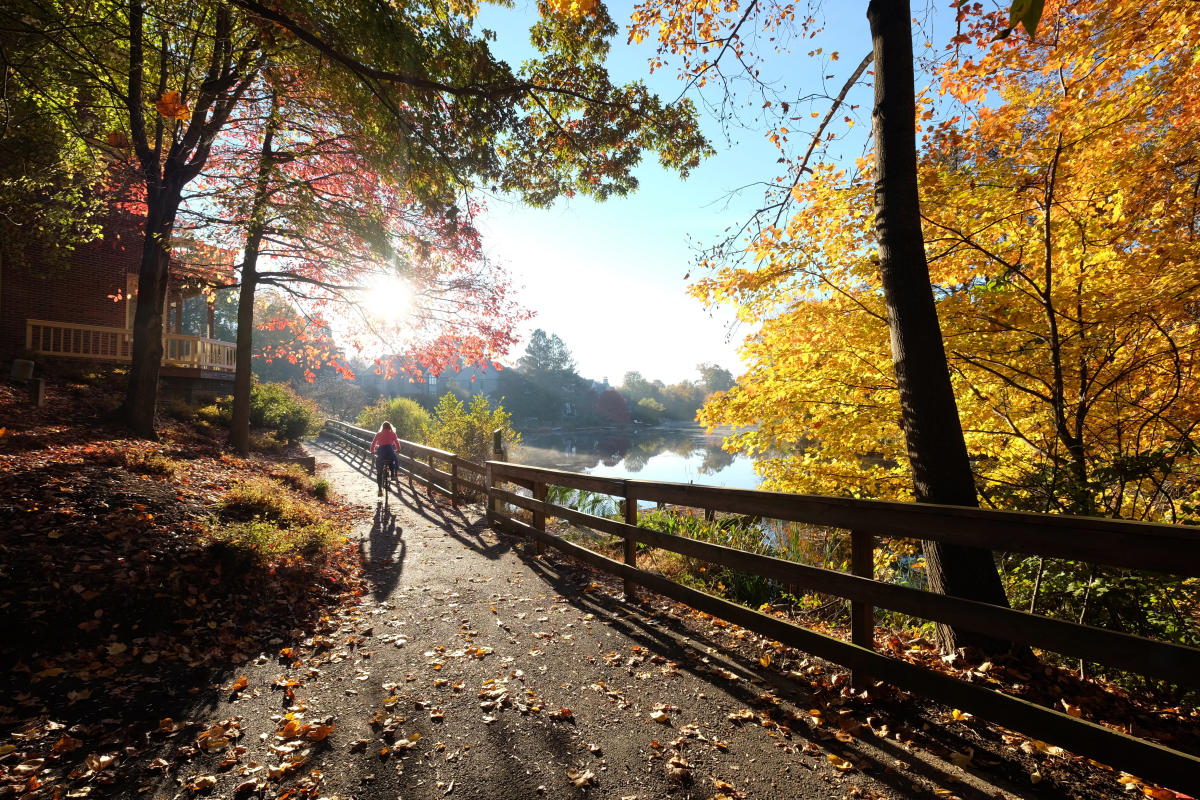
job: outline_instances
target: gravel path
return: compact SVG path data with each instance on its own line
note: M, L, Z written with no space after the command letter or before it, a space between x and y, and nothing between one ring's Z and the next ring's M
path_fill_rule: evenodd
M329 621L284 658L265 653L247 672L248 686L204 714L213 722L235 719L246 749L238 766L215 773L214 793L236 798L238 785L254 779L285 797L287 787L299 787L307 797L374 798L714 798L834 798L959 797L965 800L1013 796L868 727L830 706L810 716L803 660L788 674L762 668L747 642L692 623L688 612L658 598L635 606L622 600L619 584L485 528L478 506L456 510L406 489L384 509L362 458L322 440L309 448L342 498L374 510L360 537L370 585L358 609ZM336 725L323 740L290 745L277 734L288 713L323 736L322 722ZM266 783L264 771L283 767L291 775Z

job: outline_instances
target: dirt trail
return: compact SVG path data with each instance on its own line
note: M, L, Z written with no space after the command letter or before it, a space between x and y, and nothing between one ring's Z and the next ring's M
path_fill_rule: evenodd
M214 794L234 798L237 784L266 776L252 765L276 766L304 752L305 761L271 789L308 786L311 797L407 798L520 798L584 796L598 798L863 798L932 796L974 799L1015 796L889 737L876 735L860 721L838 727L839 709L824 705L824 719L810 716L802 661L793 681L774 669L763 669L745 642L717 641L722 632L685 624L686 612L664 601L627 605L617 584L485 528L478 506L456 510L407 489L384 510L363 458L322 440L309 448L341 497L375 511L360 533L370 586L358 609L330 621L288 659L265 653L247 673L250 685L204 714L213 721L238 717L246 750L238 766L215 774ZM302 724L335 723L329 737L287 754L275 734L289 708Z

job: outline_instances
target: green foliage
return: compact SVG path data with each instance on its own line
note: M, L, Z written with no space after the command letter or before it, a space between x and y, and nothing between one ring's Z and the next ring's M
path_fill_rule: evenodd
M267 431L277 441L273 444L260 436L258 449L268 452L276 451L284 442L294 442L317 434L324 423L315 402L300 396L287 384L263 384L255 382L251 389L250 408L250 423L252 427ZM218 424L228 427L232 419L232 397L225 397L218 400L216 404L199 409L196 414L199 419L214 425Z
M378 430L384 421L390 422L398 437L405 440L420 443L428 442L433 423L433 417L415 401L408 398L383 399L360 412L357 418L357 425L370 430Z
M467 459L481 463L492 458L493 430L500 429L506 446L520 443L522 437L511 427L511 415L499 404L493 409L487 399L479 395L472 397L469 408L451 393L442 397L434 411L434 423L430 438L430 445L453 452Z
M645 528L723 546L766 555L777 555L762 526L736 517L718 521L706 521L702 517L675 509L650 511L639 514L638 525ZM753 607L772 602L782 596L785 588L776 581L751 573L721 566L697 559L671 554L670 561L675 562L664 570L669 576L683 584ZM661 558L657 553L653 559Z
M131 472L144 475L153 475L173 479L183 472L185 465L181 462L158 453L135 450L117 450L102 458L107 462L121 466Z
M661 420L666 410L665 406L661 402L649 397L645 397L638 401L637 406L637 411L638 419L644 422L654 423Z
M320 510L293 495L282 482L268 478L255 478L232 486L220 503L223 512L233 517L247 520L259 518L269 520L285 528L310 526L321 522Z
M297 555L309 561L318 560L320 555L345 541L345 537L329 521L290 527L280 526L277 522L262 519L214 525L208 533L246 561L263 562L283 556Z
M270 472L270 477L287 485L293 489L305 492L322 501L328 500L331 487L328 481L322 478L316 478L298 464L292 463L279 466Z

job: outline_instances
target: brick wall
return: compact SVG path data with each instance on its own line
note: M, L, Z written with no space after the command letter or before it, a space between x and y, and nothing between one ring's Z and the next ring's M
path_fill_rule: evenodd
M116 217L108 222L100 239L77 248L65 266L47 267L36 262L21 266L4 263L0 272L0 358L10 358L26 349L26 319L35 319L124 328L126 319L126 301L114 302L109 296L125 292L128 273L137 274L143 242L139 221L128 217Z

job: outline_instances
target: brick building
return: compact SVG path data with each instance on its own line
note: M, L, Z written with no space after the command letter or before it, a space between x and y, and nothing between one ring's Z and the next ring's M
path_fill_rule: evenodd
M64 265L44 265L34 258L20 264L0 260L0 357L6 361L15 357L100 362L129 362L139 263L143 241L139 220L127 215L114 214L106 221L101 237L74 250ZM163 375L184 378L194 377L220 381L232 380L234 365L234 344L213 339L213 312L185 268L173 266L164 317L164 346Z

